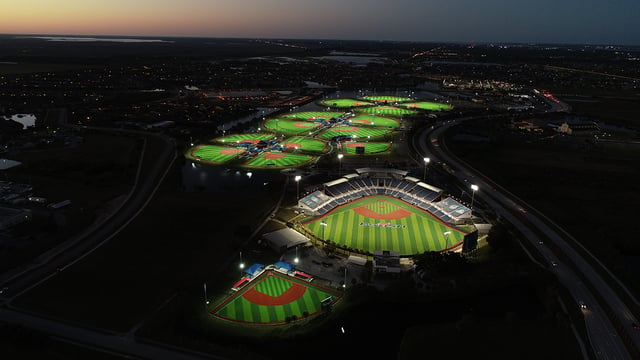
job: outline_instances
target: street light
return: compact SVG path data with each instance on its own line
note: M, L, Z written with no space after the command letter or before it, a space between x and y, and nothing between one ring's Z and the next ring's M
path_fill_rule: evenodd
M327 225L327 224L324 220L320 222L320 224L322 227L321 239L324 240L324 231L326 230L324 230Z
M475 192L478 190L478 186L474 184L471 185L472 192L471 209L471 213L473 210L473 205Z
M299 197L299 181L301 180L301 176L300 175L296 175L294 179L296 182L297 193L296 198L297 200Z
M344 272L344 276L343 289L346 289L347 275L347 269L345 265Z
M341 176L341 161L344 155L342 154L338 154L338 157L337 155L339 162L339 176Z
M448 247L448 242L449 236L451 233L451 231L446 231L442 234L445 235L445 249L449 248Z
M427 167L430 161L430 158L428 157L426 157L422 160L424 160L424 168L423 181L426 181Z

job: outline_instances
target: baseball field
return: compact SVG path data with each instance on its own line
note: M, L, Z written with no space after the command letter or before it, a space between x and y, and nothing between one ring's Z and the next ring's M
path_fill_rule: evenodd
M199 145L190 149L185 155L186 158L193 160L217 164L226 162L244 153L246 151L241 148L216 146L212 145Z
M346 135L354 137L359 139L376 138L382 137L391 133L393 131L385 129L373 128L356 127L340 125L341 126L336 126L325 131L320 134L320 137L324 139L330 139L336 136L342 136Z
M342 294L336 291L329 289L271 270L266 270L242 289L225 299L210 312L219 318L239 322L257 324L278 324L297 319L302 319L322 313L322 300L330 298L332 304L336 302L341 298Z
M296 112L288 114L282 115L283 118L291 118L295 119L308 120L329 119L339 117L345 113L342 112L311 111L307 112Z
M365 114L359 114L349 119L350 123L354 125L359 125L381 127L396 128L400 125L399 121L392 118L371 115Z
M289 149L316 152L322 152L328 149L328 143L324 141L316 139L298 136L296 136L284 140L281 143L282 146Z
M292 118L288 118L287 120L279 119L269 119L264 122L263 126L267 129L280 133L286 133L284 134L295 135L302 134L308 131L312 131L321 126L321 124L309 121L296 121Z
M391 145L390 143L382 142L384 143L376 142L346 142L342 143L342 152L349 155L356 154L356 147L364 147L364 154L375 154L379 153L384 152L390 149Z
M337 98L335 99L329 99L320 101L319 104L322 106L338 108L346 108L362 106L370 106L374 104L370 101L366 101L348 98Z
M245 166L252 167L277 168L282 168L294 166L300 166L309 163L318 157L302 154L296 154L277 152L267 152L264 152L255 157L245 164Z
M421 101L423 102L418 102L399 104L402 106L408 108L414 108L424 110L434 111L449 110L453 108L451 105L442 103L431 102Z
M411 110L404 108L392 106L377 106L373 107L369 107L358 109L358 112L377 115L396 116L411 115L416 114L416 111Z
M310 218L301 224L321 239L333 241L339 246L371 253L375 250L388 250L398 252L401 256L418 254L428 251L440 251L451 247L462 241L466 233L459 229L449 226L429 213L399 199L382 195L366 197L338 207L323 216Z

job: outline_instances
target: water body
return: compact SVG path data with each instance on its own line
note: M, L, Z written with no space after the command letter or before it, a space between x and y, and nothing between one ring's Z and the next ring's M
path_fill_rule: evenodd
M109 38L87 37L75 37L53 36L33 36L28 38L41 39L52 42L108 42L131 43L161 43L172 42L174 41L169 41L157 39L150 39L128 38Z
M3 116L4 120L12 120L17 122L23 125L23 130L34 126L37 119L35 115L33 114L13 114L15 115L7 116Z

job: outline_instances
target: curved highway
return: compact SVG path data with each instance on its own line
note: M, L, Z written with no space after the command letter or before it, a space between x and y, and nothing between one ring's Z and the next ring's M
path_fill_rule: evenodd
M577 304L582 302L585 307L582 311L593 352L598 359L630 359L635 358L640 340L640 333L629 325L636 322L632 313L611 287L600 275L565 239L562 233L557 232L558 227L549 225L550 220L537 213L533 208L484 176L448 152L441 135L450 127L476 118L468 117L439 123L431 127L422 129L414 139L414 145L421 154L434 160L444 162L454 169L453 175L462 182L466 179L471 183L478 185L479 189L475 195L477 199L481 200L522 233L524 238L537 248L542 257L546 260L546 264L539 264L548 268L556 274L558 279L570 292ZM605 300L608 307L622 323L626 322L629 326L619 326L611 321L606 310L601 307L590 288L596 289L600 298ZM547 246L553 244L561 250L561 258ZM580 277L567 262L569 259L582 274ZM591 286L586 286L582 279L587 279ZM627 345L619 336L627 337ZM635 356L631 355L628 346L631 342L631 351ZM622 329L622 335L615 329Z

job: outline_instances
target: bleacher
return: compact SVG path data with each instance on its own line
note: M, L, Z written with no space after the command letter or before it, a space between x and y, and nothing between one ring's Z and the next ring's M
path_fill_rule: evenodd
M406 176L401 179L394 173L384 176L381 169L376 169L375 177L366 172L345 175L339 179L323 184L323 189L314 192L301 199L299 203L301 207L305 207L312 213L323 215L335 208L366 196L375 195L386 195L400 199L432 214L447 223L456 222L467 215L470 210L462 204L451 198L441 200L442 190L413 177Z

